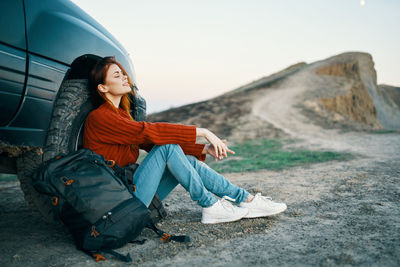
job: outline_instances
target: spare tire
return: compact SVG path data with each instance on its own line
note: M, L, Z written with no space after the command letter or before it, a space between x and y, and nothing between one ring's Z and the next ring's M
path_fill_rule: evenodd
M34 150L24 153L17 161L17 167L18 177L26 200L37 208L47 220L52 220L53 216L49 203L45 203L46 200L39 194L35 190L32 185L31 177L40 164L59 155L68 153L76 150L82 146L83 128L86 117L94 107L93 102L89 100L88 80L68 80L63 83L60 89L60 92L53 111L52 118L49 128L45 147L41 150Z

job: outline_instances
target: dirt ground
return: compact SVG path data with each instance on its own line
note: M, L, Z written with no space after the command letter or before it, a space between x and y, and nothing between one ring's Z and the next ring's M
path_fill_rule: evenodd
M144 245L129 244L118 250L123 253L130 252L134 261L132 265L151 266L162 265L181 266L224 265L237 266L246 264L279 266L306 265L367 265L400 266L400 133L377 134L355 133L358 138L354 145L363 145L380 152L372 155L360 154L353 160L346 162L331 162L302 167L298 167L279 172L265 171L225 174L231 181L254 192L260 191L271 196L275 199L287 203L289 209L284 213L275 217L254 219L244 219L238 222L216 225L203 225L199 222L201 217L201 208L191 201L187 193L179 186L165 201L169 216L159 225L163 230L178 234L189 234L193 241L188 244L171 243L165 244L158 240L151 231L145 230L141 236L148 239ZM25 202L21 191L17 182L3 182L0 186L0 266L93 266L97 265L90 257L75 249L71 238L63 227L44 222L38 212L32 210ZM125 264L111 259L99 265L121 266ZM359 151L363 150L355 147Z

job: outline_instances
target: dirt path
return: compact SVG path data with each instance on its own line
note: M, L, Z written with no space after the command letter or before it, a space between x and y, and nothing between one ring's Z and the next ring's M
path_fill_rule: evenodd
M312 84L312 81L304 82L298 82L306 79L310 80L312 69L308 72L303 72L290 76L279 88L271 88L265 91L264 97L254 103L252 111L253 115L273 125L277 128L282 130L292 138L298 139L302 142L298 143L310 149L317 149L319 148L340 151L346 151L378 159L389 159L400 155L398 148L395 144L400 142L394 137L389 137L386 135L372 134L364 132L342 132L336 129L325 129L315 124L308 118L302 114L299 106L304 100L304 94L311 89L303 86L296 86L299 84Z

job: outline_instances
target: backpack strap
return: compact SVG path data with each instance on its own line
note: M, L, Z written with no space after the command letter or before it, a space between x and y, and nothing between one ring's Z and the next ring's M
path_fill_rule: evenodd
M164 243L170 242L171 240L173 241L185 243L191 241L189 236L185 235L178 235L180 236L175 235L171 235L157 228L154 223L150 222L147 226L149 228L153 230L160 238Z
M97 261L95 262L104 261L107 259L103 256L103 253L105 253L109 254L113 256L119 260L125 262L132 262L132 260L129 253L128 253L125 255L123 255L111 249L100 249L102 250L90 251L83 251L86 253L90 256L94 258Z
M112 168L114 172L121 180L130 192L132 195L135 190L136 192L136 188L133 182L133 176L136 170L139 165L135 163L124 167L121 167L114 163L112 165L108 163L111 161L106 161L108 166Z
M101 252L107 253L112 255L118 259L124 262L132 262L132 260L129 253L128 253L125 255L123 255L111 249L102 249Z
M136 240L130 241L127 243L138 244L143 245L147 240L148 239L142 239L140 240Z

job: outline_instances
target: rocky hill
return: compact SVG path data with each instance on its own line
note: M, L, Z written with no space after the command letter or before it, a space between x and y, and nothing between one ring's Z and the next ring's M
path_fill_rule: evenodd
M400 130L400 88L384 85L377 85L376 73L372 56L366 53L350 52L331 57L327 59L308 64L302 62L289 67L279 72L252 82L246 85L207 101L191 104L150 115L148 120L194 124L200 127L208 127L220 135L235 140L239 140L260 137L274 137L284 134L286 128L281 125L288 121L295 121L302 120L328 128L343 128L355 130L368 130L377 129Z

